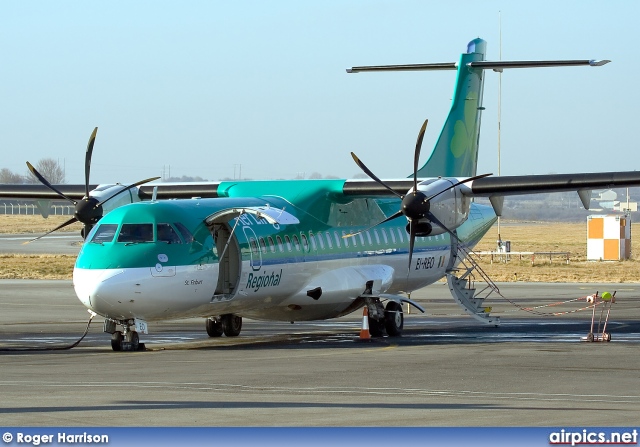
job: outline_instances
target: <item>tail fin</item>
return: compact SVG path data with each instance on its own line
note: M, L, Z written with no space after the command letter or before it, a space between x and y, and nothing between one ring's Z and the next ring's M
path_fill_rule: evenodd
M469 42L466 53L462 54L459 63L448 63L365 66L348 68L347 73L382 71L457 70L458 74L451 109L434 149L429 159L416 174L421 178L442 176L446 177L472 177L476 175L483 91L483 76L485 69L501 72L505 69L518 68L562 67L575 66L591 66L598 67L607 64L610 60L551 60L529 61L485 61L486 41L478 38Z
M457 66L457 79L451 109L432 153L428 160L418 172L418 178L445 176L450 177L470 177L476 174L482 105L483 87L483 69L471 68L467 63L485 60L486 42L479 38L471 41L468 45L467 53L463 53Z

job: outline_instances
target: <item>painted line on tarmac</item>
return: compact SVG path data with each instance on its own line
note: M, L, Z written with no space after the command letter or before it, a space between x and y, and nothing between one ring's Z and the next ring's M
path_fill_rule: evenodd
M112 388L121 390L125 388L144 389L154 389L158 388L182 390L227 392L232 393L281 394L285 393L300 395L316 394L321 395L333 395L340 394L345 395L424 396L454 398L487 398L509 400L543 401L562 401L636 404L640 395L585 394L563 393L509 392L491 391L491 392L467 390L409 388L373 387L300 387L256 386L237 384L190 382L78 382L73 383L30 381L0 381L0 387L28 387L39 386L47 388Z

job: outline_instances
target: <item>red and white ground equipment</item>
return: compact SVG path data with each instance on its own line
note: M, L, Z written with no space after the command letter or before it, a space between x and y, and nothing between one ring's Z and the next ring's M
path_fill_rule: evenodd
M592 342L611 342L611 334L606 332L608 320L610 314L611 306L615 301L616 292L613 293L605 292L599 297L597 291L596 294L587 296L587 303L591 304L593 311L590 331L587 336L582 338L583 341ZM597 330L594 332L596 309L599 305L601 310L598 323ZM606 309L606 315L603 321L603 316L605 313ZM600 332L601 326L602 328L602 332Z

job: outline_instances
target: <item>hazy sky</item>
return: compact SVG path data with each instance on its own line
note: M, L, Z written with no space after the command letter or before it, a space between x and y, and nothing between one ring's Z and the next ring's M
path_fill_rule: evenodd
M0 2L0 166L24 174L26 162L51 157L65 162L68 183L82 183L85 146L93 127L99 127L92 168L92 183L129 182L162 174L163 166L170 167L172 176L199 176L213 180L234 175L234 166L242 165L242 175L253 179L292 178L301 172L350 177L359 172L348 153L353 150L381 178L398 178L410 174L416 135L425 117L430 119L422 154L425 162L449 110L455 72L439 72L347 74L344 69L356 65L443 62L457 61L469 40L479 36L488 41L488 59L499 59L499 10L502 18L502 59L612 59L612 63L600 68L585 67L508 70L502 76L502 175L640 169L635 128L638 124L640 56L637 24L640 11L639 1L439 1L160 1L5 1ZM497 172L497 134L498 74L487 71L478 173Z

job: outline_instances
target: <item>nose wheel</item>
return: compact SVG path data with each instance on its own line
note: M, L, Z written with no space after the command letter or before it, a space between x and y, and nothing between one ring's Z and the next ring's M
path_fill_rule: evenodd
M118 322L118 324L123 324L123 331L117 331L115 330L117 322L112 320L105 320L105 332L111 333L111 346L113 351L142 351L146 349L144 343L140 343L139 335L138 332L132 329L134 326L128 322Z

